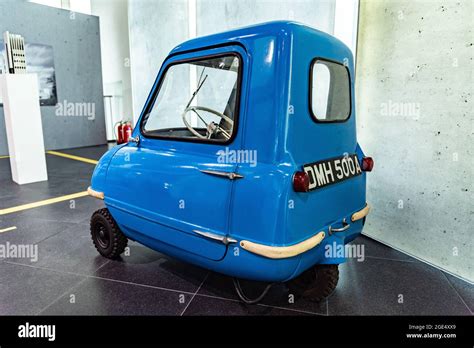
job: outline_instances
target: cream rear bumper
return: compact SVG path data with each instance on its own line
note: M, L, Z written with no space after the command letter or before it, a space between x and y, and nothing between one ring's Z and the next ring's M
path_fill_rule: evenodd
M351 218L351 222L352 220L353 222L361 219L367 216L370 210L370 207L367 203L366 206L361 210L353 214Z
M299 243L289 246L285 246L281 247L271 246L260 244L249 241L243 240L240 242L240 246L244 249L248 251L268 258L275 259L279 259L293 257L305 252L313 248L319 244L323 240L325 236L325 232L320 232L315 235Z
M319 245L325 237L325 232L321 231L315 235L299 243L289 246L271 246L260 244L245 240L240 241L240 245L243 249L258 255L273 259L280 259L293 257L303 253ZM351 216L351 221L356 221L361 219L368 215L370 208L368 204L361 210L358 211Z

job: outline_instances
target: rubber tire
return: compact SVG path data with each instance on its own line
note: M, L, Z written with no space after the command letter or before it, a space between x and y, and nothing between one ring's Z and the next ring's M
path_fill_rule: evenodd
M128 239L121 231L113 218L107 208L102 208L93 213L90 223L90 230L93 243L98 252L103 256L110 259L116 259L123 253L128 243ZM98 228L101 224L104 228L104 232L108 234L109 240L107 247L102 246L98 240L98 235L99 231Z
M305 298L313 302L320 302L330 296L334 291L337 286L339 275L338 265L315 265L287 283L290 293L294 294L297 297Z

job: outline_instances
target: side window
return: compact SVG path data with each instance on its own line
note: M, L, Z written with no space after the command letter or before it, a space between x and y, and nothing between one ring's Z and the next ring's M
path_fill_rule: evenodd
M342 64L321 60L315 60L312 65L310 78L311 80L310 97L311 109L313 116L319 122L339 122L347 120L349 118L351 110L350 81L348 69Z
M235 55L229 54L171 65L166 72L151 110L144 117L142 129L145 135L165 137L197 139L220 142L225 142L230 140L235 130L234 125L237 116L239 87L240 59Z

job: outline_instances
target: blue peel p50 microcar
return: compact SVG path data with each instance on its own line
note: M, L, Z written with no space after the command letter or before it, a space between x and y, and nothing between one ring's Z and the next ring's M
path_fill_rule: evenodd
M354 95L354 75L353 56L349 48L330 35L294 22L279 21L262 24L187 41L172 50L161 67L130 141L114 147L101 158L94 172L89 194L104 200L106 208L96 211L91 218L91 230L93 241L100 254L114 259L124 251L129 238L160 252L233 277L238 293L245 302L256 302L243 294L238 278L270 282L286 282L294 293L319 302L335 289L338 279L338 264L346 260L338 250L361 233L369 208L366 202L366 172L372 170L373 160L364 155L357 141Z

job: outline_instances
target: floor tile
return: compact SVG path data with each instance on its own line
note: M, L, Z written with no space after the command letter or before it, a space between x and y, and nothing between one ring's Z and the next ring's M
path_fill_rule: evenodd
M115 146L115 143L111 143L107 145L77 148L72 149L56 150L59 152L65 153L90 159L99 160L105 152L107 152L109 148Z
M136 283L190 292L195 292L203 281L208 271L190 264L181 262L154 251L146 247L133 242L129 242L129 257L122 253L121 260L112 261L100 269L96 274L97 276Z
M275 284L260 303L271 306L286 308L299 311L325 315L327 311L326 300L319 303L312 302L302 298L296 299L292 298L285 284ZM202 286L198 294L207 295L228 299L239 300L233 284L232 278L218 273L211 272ZM266 283L245 280L241 280L241 287L247 297L252 298L256 298L261 294L265 287Z
M7 242L19 244L35 244L70 227L70 223L65 222L47 221L26 215L20 216L17 214L6 215L0 216L0 230L15 226L16 230L8 231L10 232L0 233L0 243L5 243Z
M25 216L51 221L56 221L78 223L87 223L95 210L105 207L103 201L87 196L76 199L57 203L56 203L24 211L17 213L20 219Z
M338 286L333 294L328 300L328 315L466 315L470 314L468 310L440 271L420 262L403 262L380 259L368 258L363 262L352 260L340 266L340 278ZM403 303L398 302L402 299Z
M22 190L17 192L13 194L3 195L0 199L0 210L18 206L51 198L55 197L50 193L43 192L36 190L32 190L27 188L23 188Z
M11 180L11 173L5 173L5 162L0 161L0 167L4 169L0 174L0 209L8 208L38 201L70 194L85 191L90 184L90 180L95 166L90 164L53 156L47 156L48 174L48 180L46 181L22 185L18 185Z
M220 299L201 296L195 296L183 315L188 316L197 316L201 315L216 316L228 315L229 316L258 315L258 316L263 315L275 316L280 315L286 316L305 315L312 315L312 314L267 306L255 305L249 305L236 301L232 301Z
M132 285L94 278L89 278L77 287L47 308L41 315L180 315L190 300L192 295L183 294L140 286ZM71 303L71 293L75 298L75 303Z
M36 314L55 300L71 287L85 278L82 277L66 274L19 265L11 264L7 262L0 262L0 315L34 315Z
M63 231L52 236L44 240L38 244L38 261L34 264L37 266L59 271L75 273L83 275L92 275L97 269L105 264L109 260L100 256L94 247L90 235L89 226L81 224L71 224ZM17 262L24 264L29 264L30 260L21 259Z
M446 273L444 274L450 283L454 288L459 295L469 308L472 314L474 314L474 285L456 277Z
M34 191L28 188L29 185L19 185L12 181L10 173L8 173L8 178L0 178L0 198L4 201L6 206L9 204L6 197L24 196L26 199L29 194L30 195L34 194ZM0 168L2 168L2 162L0 159Z
M404 261L417 261L409 256L366 236L361 235L350 244L359 244L364 245L364 251L365 257L382 258L386 259L390 259Z
M81 178L79 173L77 171L74 173L70 173L62 175L58 174L54 174L49 176L47 181L29 184L27 186L30 190L41 193L48 194L47 198L51 198L60 196L79 192L87 190L87 187L90 186L90 179L93 171L87 172L84 178Z

